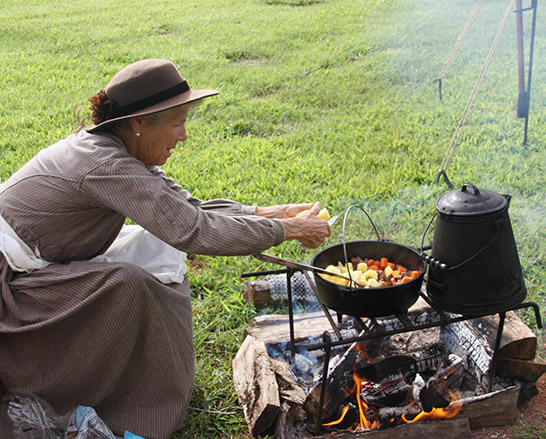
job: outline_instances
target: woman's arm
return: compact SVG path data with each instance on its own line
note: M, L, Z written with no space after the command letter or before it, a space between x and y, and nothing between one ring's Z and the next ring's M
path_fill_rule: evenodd
M278 205L263 207L257 207L255 213L256 215L261 216L268 218L274 218L279 219L296 217L295 216L299 213L306 210L310 210L316 203L299 203L297 204L290 204ZM320 209L320 202L319 204L319 211Z
M256 215L270 218L279 219L283 224L285 235L285 240L291 240L296 239L304 246L310 248L317 248L323 243L325 238L331 235L330 227L327 222L317 216L321 209L320 201L315 203L290 204L256 208ZM301 215L297 217L297 214L303 211L308 211Z

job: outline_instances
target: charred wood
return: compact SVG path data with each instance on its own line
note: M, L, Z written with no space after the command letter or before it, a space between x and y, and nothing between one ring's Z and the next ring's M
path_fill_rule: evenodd
M407 424L385 429L367 431L362 433L344 432L340 432L333 436L337 439L419 439L427 437L440 437L443 439L467 439L470 435L469 418L456 418L433 422L427 422ZM332 437L329 433L328 435L315 436L314 439L328 439Z

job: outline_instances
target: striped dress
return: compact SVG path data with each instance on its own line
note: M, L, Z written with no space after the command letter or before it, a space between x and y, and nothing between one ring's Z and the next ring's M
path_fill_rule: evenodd
M13 271L0 252L0 393L10 388L25 390L41 396L61 415L81 404L93 407L113 432L122 436L126 430L148 438L166 438L181 426L190 398L194 376L194 360L190 290L186 280L179 284L165 284L146 271L132 264L89 261L109 248L128 218L174 248L195 254L232 256L256 253L282 242L284 234L280 221L254 216L254 208L222 199L205 202L193 197L165 175L159 168L146 166L128 154L120 138L112 134L92 134L81 131L41 151L3 184L0 194L0 214L22 240L52 264L29 273ZM7 437L6 424L0 422L0 437Z

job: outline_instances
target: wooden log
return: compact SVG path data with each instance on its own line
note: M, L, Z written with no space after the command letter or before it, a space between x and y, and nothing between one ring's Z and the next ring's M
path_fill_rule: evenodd
M272 367L271 362L264 343L252 337L247 337L243 342L232 363L234 386L244 413L245 418L250 430L253 435L258 435L268 431L272 427L280 409L280 403L279 390L276 377Z
M355 362L358 352L353 344L345 353L336 365L332 369L329 373L327 382L325 383L324 398L321 414L323 420L330 418L338 412L339 408L349 397L349 389L353 387L354 383L352 375L352 366ZM309 393L306 398L304 405L304 409L311 419L316 420L320 404L320 396L323 385L320 381Z
M272 299L269 281L265 280L259 280L255 281L249 281L243 284L243 295L248 304L253 304L257 306L260 306L272 303Z
M245 329L243 336L251 335L267 344L286 342L290 340L289 325L289 315L270 314L256 317L253 326ZM293 316L295 337L297 341L312 337L319 337L326 331L333 332L332 326L323 311L300 314L294 314ZM421 298L409 309L410 314L418 314L423 312L428 309L428 304ZM353 318L352 316L342 315L342 324L349 325ZM336 323L337 321L337 313L329 309L329 314ZM366 322L366 318L361 319Z
M360 433L348 432L340 432L335 434L335 436L328 435L314 436L315 439L325 439L333 437L337 439L420 439L429 437L434 438L440 437L443 439L467 439L470 435L469 418L456 417L455 418L432 422L421 422L406 424L390 428L369 431Z
M274 435L275 439L296 439L301 437L295 429L295 424L299 421L304 421L305 415L300 405L292 403L288 401L282 401L281 410L275 425L275 433Z
M534 333L517 315L514 311L507 312L498 354L499 358L514 358L526 360L531 360L535 358L537 346L537 337ZM484 334L490 350L493 352L499 320L499 314L487 316L478 319L474 319L467 321L477 330Z
M288 363L279 359L274 358L270 358L272 368L276 375L280 395L283 400L296 404L302 405L304 403L306 396L304 389L297 382L291 371Z
M520 319L514 311L508 311L506 317L499 352L499 358L513 358L525 360L534 360L537 347L537 338L533 331ZM272 302L269 281L263 280L246 282L243 286L243 293L248 302L260 305ZM499 318L499 314L469 320L468 324L473 326L478 331L484 334L484 338L487 342L488 350L492 352L494 345ZM408 311L410 315L422 313L430 309L424 299L420 298ZM263 338L260 332L264 331L265 343L276 338L270 334L266 334L267 330L262 329L247 330L259 339ZM255 326L285 323L288 331L288 317L284 316L269 322L262 322L256 321ZM330 331L331 327L325 318L316 329L318 329L313 335L317 336L326 330ZM308 336L306 330L313 330L304 323L302 329L298 332L298 338L304 338ZM312 314L311 319L319 319L312 322L316 324L324 317L322 312ZM332 311L331 315L335 317L336 313ZM287 335L283 332L282 337ZM275 342L281 341L277 339Z
M243 337L250 335L267 344L289 342L290 338L289 315L264 315L256 317L253 326L245 329ZM294 314L294 330L296 342L310 338L321 336L325 331L333 332L331 325L322 311L317 312L300 314ZM337 323L337 315L333 311L329 313ZM346 321L353 318L346 316L342 320Z
M533 360L525 360L514 358L498 358L497 361L496 371L498 375L519 378L525 381L533 383L537 381L546 371L546 361L538 356Z
M513 424L517 415L517 406L520 387L514 386L507 389L489 393L482 395L463 399L463 406L457 417L465 417L469 418L471 429L475 429L489 427L504 426Z

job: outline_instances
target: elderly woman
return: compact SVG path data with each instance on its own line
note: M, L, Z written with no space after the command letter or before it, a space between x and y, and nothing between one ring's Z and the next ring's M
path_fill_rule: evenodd
M187 140L185 125L189 110L201 100L219 93L214 90L192 90L171 62L164 60L142 60L126 67L114 76L105 89L91 98L94 125L42 150L3 184L0 193L0 262L1 284L0 309L0 387L24 390L38 395L62 414L78 405L92 406L116 435L129 431L148 438L166 438L181 426L189 403L194 377L194 360L190 291L185 274L185 253L228 256L254 254L293 238L310 248L317 248L330 233L328 223L318 218L319 203L253 207L222 199L204 202L191 196L157 167L165 163L179 141ZM127 217L139 226L124 226Z

